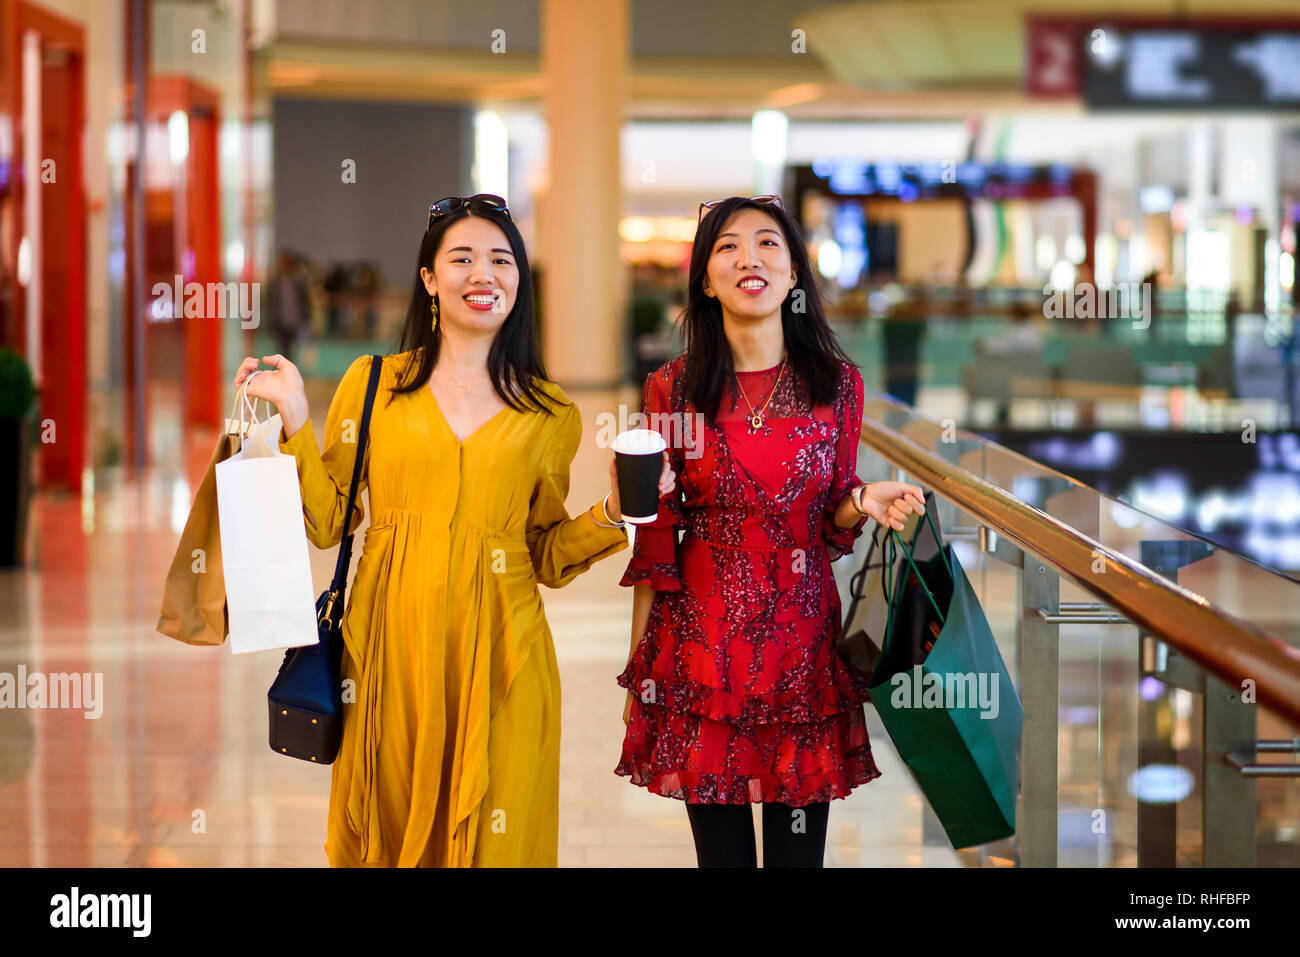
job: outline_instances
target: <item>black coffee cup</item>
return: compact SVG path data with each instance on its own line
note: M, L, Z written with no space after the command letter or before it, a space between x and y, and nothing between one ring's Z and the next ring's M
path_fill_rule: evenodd
M659 432L648 429L634 429L620 433L613 441L612 445L615 455L620 505L623 519L631 524L647 524L653 522L658 515L659 484L663 469L663 453L668 445Z

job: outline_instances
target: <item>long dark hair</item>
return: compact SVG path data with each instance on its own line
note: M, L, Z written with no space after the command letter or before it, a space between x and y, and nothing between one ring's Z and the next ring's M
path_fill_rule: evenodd
M684 332L686 349L682 383L685 396L711 423L715 421L724 386L733 374L733 358L724 333L721 303L705 294L703 284L714 245L725 224L739 209L754 208L772 217L781 227L797 279L795 287L782 303L782 328L790 369L798 376L812 405L829 405L834 400L841 373L840 360L853 364L828 326L822 306L822 296L799 228L784 206L758 203L747 197L731 197L712 207L696 230L688 276L687 304L679 320ZM794 304L801 299L804 311L795 313Z
M495 393L515 411L535 411L528 404L548 414L555 414L543 403L553 399L534 384L534 377L549 381L540 353L531 273L522 237L508 214L478 205L472 214L490 220L501 228L507 237L519 271L516 301L494 338L488 354L488 371ZM465 205L435 219L422 237L416 264L412 293L399 345L399 352L413 351L389 397L418 390L428 383L438 359L442 338L441 321L437 332L433 331L431 306L435 297L429 294L419 273L421 266L432 272L434 259L449 228L472 212Z

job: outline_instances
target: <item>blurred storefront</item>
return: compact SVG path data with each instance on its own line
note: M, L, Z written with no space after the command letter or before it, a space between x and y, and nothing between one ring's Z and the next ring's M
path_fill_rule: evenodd
M985 5L797 2L762 7L727 1L703 11L676 0L666 5L627 3L627 21L588 25L627 37L627 77L626 107L599 120L614 131L621 269L594 328L615 327L601 354L626 381L674 346L669 326L680 305L680 280L700 201L738 193L781 191L800 218L838 320L855 326L901 314L1006 319L1028 345L1043 338L1044 299L1082 284L1153 292L1151 338L1172 327L1188 349L1161 362L1197 364L1203 394L1271 402L1270 428L1295 421L1294 351L1279 358L1294 302L1300 147L1282 56L1298 29L1282 4L1259 2L1203 11L1177 24L1177 70L1171 75L1150 30L1173 28L1159 6L1100 21L1088 14L1043 14L1021 1ZM355 352L393 343L410 288L410 259L424 206L438 196L480 189L506 193L534 256L543 288L565 234L538 227L554 188L551 164L568 146L551 142L543 76L544 11L568 17L563 4L396 17L300 2L129 0L5 1L5 154L4 337L31 358L40 379L85 382L85 400L46 395L47 410L84 439L42 454L51 481L76 489L85 469L152 462L185 428L218 420L220 383L237 353L274 347L276 331L239 312L241 295L265 308L282 260L306 289L307 313L295 340L308 367L329 378ZM154 294L160 284L184 292L192 282L204 293L203 321ZM1103 340L1117 324L1070 309L1072 328ZM59 189L25 190L44 158L60 164ZM915 398L947 377L928 366L921 344ZM43 348L38 329L58 315L60 349ZM561 205L592 205L593 191L581 187ZM864 349L879 350L880 334L860 328ZM65 144L84 134L87 164ZM25 123L45 124L36 148ZM575 135L607 136L588 121ZM689 37L664 28L689 19ZM59 279L84 274L84 288Z

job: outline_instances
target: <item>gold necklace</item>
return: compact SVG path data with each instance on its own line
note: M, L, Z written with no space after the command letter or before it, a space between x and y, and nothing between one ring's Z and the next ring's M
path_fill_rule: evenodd
M470 398L470 390L482 383L476 383L472 386L467 387L452 375L449 370L443 370L446 375L459 387L464 391L466 400ZM485 374L482 378L489 378Z
M751 410L751 415L749 419L751 431L756 431L762 428L764 424L764 412L774 396L784 371L788 355L783 360L777 378L767 399L760 410L755 410L748 398L741 384L737 373L733 370L733 375L744 399Z

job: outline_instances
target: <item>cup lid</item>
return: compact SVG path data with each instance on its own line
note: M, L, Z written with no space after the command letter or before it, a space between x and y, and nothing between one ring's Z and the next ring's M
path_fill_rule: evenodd
M631 429L623 432L616 436L611 446L615 452L627 454L646 454L662 452L667 448L667 444L662 435L657 431L649 429Z

